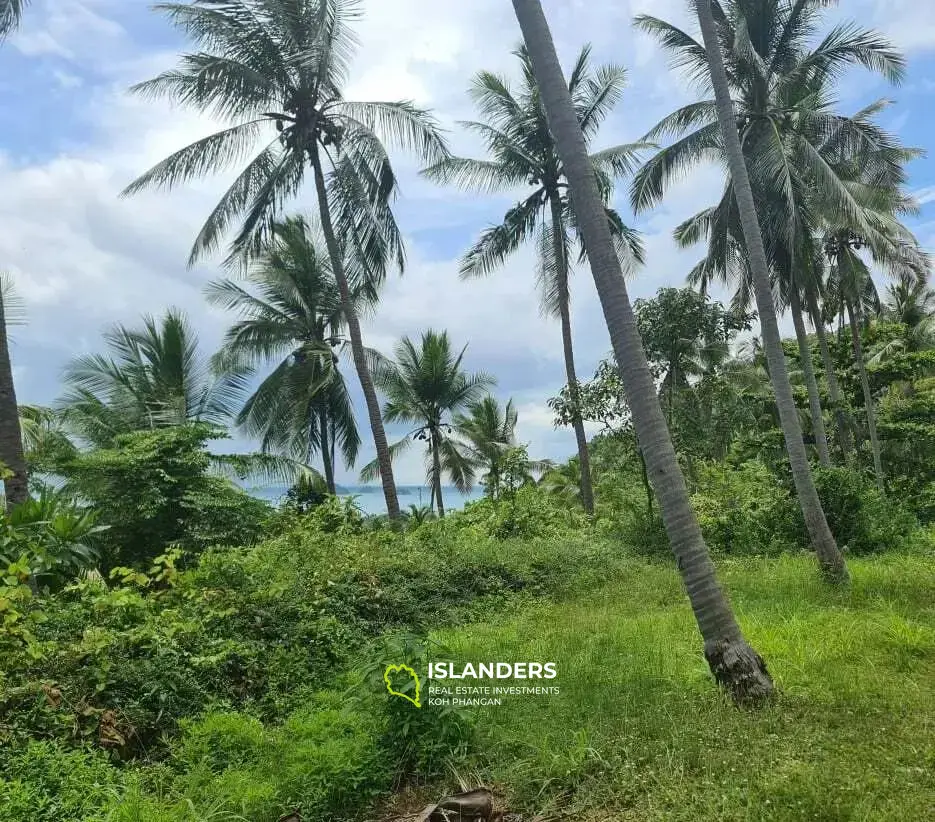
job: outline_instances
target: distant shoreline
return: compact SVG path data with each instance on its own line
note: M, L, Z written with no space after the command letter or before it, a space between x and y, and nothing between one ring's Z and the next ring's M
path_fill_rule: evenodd
M357 504L365 514L372 515L386 514L382 485L367 485L347 486L337 485L337 496L342 498L358 497ZM408 509L410 505L430 506L431 494L429 487L417 485L397 485L397 493L400 498L400 504L403 509ZM453 486L442 486L443 496L446 509L457 510L467 504L483 497L483 487L477 486L468 494L463 494ZM254 497L273 503L279 502L287 493L289 486L280 484L262 486L246 487L245 492Z

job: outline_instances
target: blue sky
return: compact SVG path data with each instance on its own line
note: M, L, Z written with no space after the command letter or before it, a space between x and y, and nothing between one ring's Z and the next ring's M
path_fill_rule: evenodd
M201 288L219 273L216 260L186 269L189 245L225 181L224 175L179 190L119 200L116 194L133 178L172 151L209 132L217 124L192 112L128 96L127 87L172 66L184 44L144 0L34 0L22 30L0 48L0 269L11 271L27 307L28 324L12 329L15 378L20 402L51 403L58 397L61 370L72 355L101 349L101 331L113 322L133 323L143 312L160 313L170 304L187 309L208 353L219 340L228 318L203 303ZM458 258L478 232L498 218L515 198L469 195L427 185L404 157L398 160L403 192L397 211L408 241L409 267L404 277L388 282L379 312L365 327L367 343L389 354L400 335L417 335L428 327L447 328L457 344L468 344L467 366L495 374L500 398L513 397L520 411L519 435L534 456L564 459L574 451L570 433L553 429L546 402L564 383L558 324L540 316L533 286L534 260L531 251L521 252L490 279L462 284L457 277ZM359 31L361 43L348 94L359 99L410 99L434 109L459 153L478 151L454 123L473 116L465 92L472 74L483 68L513 74L511 51L519 37L509 0L440 3L427 0L369 0ZM629 69L629 89L597 140L597 147L637 138L666 113L692 96L653 43L629 26L634 13L649 13L692 27L684 0L546 0L545 6L566 66L584 42L593 42L595 62L618 62ZM908 82L895 89L862 70L846 75L839 90L840 110L847 112L881 96L895 101L882 120L908 144L929 149L935 118L935 23L927 3L916 0L843 0L827 19L856 18L885 32L909 58ZM648 263L630 283L631 297L649 296L662 285L679 285L700 252L676 250L670 234L674 225L715 199L720 174L713 168L699 170L675 189L662 207L633 223L645 233ZM581 270L573 283L573 323L580 376L587 377L610 348L589 273ZM935 157L913 162L910 180L924 207L913 226L926 248L935 248ZM415 449L398 466L399 482L420 482L424 471ZM297 212L311 208L307 193L294 204ZM344 470L338 479L352 482L357 472ZM627 214L623 185L617 206Z

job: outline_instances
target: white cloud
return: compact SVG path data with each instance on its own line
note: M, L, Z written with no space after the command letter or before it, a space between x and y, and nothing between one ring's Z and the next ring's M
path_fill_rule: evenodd
M143 18L149 0L47 0L32 5L23 32L11 41L36 83L55 81L65 100L61 123L36 123L37 135L58 149L36 154L32 146L0 145L0 261L13 271L29 308L30 324L16 335L17 378L21 401L48 402L54 398L61 366L75 353L100 348L100 329L111 321L132 322L143 312L159 312L171 304L185 307L208 345L217 342L226 318L205 306L200 289L217 272L212 263L186 270L189 246L226 178L197 183L171 194L156 192L122 201L116 195L136 174L217 125L188 111L127 96L126 87L173 65L175 53L139 41L140 19L159 42L165 42L166 24L155 16ZM367 343L388 352L401 335L415 336L428 327L447 328L455 344L469 343L467 365L496 373L501 400L513 395L520 409L520 434L534 456L565 457L575 450L570 431L555 431L545 402L564 382L558 323L539 315L532 250L523 250L486 281L461 282L456 259L466 243L510 204L510 197L487 198L434 187L416 177L412 162L400 162L403 191L399 217L411 239L406 276L388 281L378 315L366 324ZM513 74L519 32L509 4L501 0L435 4L419 0L370 0L358 29L361 45L348 92L357 98L410 99L432 108L451 131L456 151L478 150L453 123L473 116L466 90L471 76L480 68ZM549 0L546 5L564 63L569 63L585 40L594 42L594 62L620 62L631 68L630 87L601 138L602 146L636 138L670 108L690 98L651 41L630 29L631 15L644 11L694 28L682 0ZM632 297L649 296L661 285L679 285L701 251L679 251L670 240L672 227L719 196L718 171L702 168L675 188L665 205L645 219L648 265L629 285ZM610 347L589 271L579 271L574 280L573 319L579 375L586 379ZM420 482L423 475L422 457L416 448L399 463L399 482ZM903 3L903 14L920 28L923 4ZM629 213L622 187L618 207ZM373 456L369 447L362 455L361 465ZM295 208L309 207L307 196Z

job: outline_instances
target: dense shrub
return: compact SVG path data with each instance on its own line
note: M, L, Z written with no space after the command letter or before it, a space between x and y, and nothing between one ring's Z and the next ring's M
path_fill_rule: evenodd
M0 747L0 818L5 822L86 822L93 819L104 819L104 813L112 804L123 784L123 775L109 764L106 753L90 750L66 750L54 742L35 741L19 747Z
M692 504L710 549L730 554L771 555L802 544L796 519L798 507L790 491L761 462L746 462L732 468L720 463L710 463L697 466L697 478L692 495Z
M266 503L249 496L226 480L210 474L212 458L206 449L207 442L221 435L211 427L200 423L128 434L117 437L117 447L77 453L67 464L58 468L67 477L69 487L94 507L100 523L110 527L98 539L105 566L145 564L174 544L190 550L199 550L214 544L250 545L262 534L263 523L272 511Z
M817 490L830 527L841 547L853 554L865 554L897 548L918 529L918 523L899 499L883 496L870 479L855 471L844 468L817 468L814 473Z
M251 712L266 723L299 708L310 694L327 686L370 639L392 630L426 631L476 614L479 607L497 608L517 593L536 595L560 590L580 576L605 576L615 557L609 546L580 528L581 515L559 511L547 500L521 494L516 511L543 511L542 537L503 541L488 535L505 521L492 503L482 503L461 515L427 523L411 532L358 533L360 518L335 499L290 522L280 534L253 548L207 549L188 571L177 570L174 555L165 555L144 572L115 568L113 579L84 578L52 596L37 599L21 584L14 586L17 623L0 631L0 711L10 718L14 737L49 736L79 744L86 740L108 748L123 758L160 757L182 718L220 707Z

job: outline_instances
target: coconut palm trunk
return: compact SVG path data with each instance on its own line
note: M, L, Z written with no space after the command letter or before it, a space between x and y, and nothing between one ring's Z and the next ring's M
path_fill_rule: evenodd
M594 504L589 451L583 422L578 412L579 393L574 360L570 315L570 295L568 281L568 262L565 246L562 239L562 213L557 189L550 197L553 243L558 275L558 303L562 333L564 360L570 399L575 410L573 423L580 469L580 483L581 501L585 511L589 514L593 514Z
M8 343L4 295L0 291L0 461L11 474L4 479L6 506L8 510L28 499L28 476L23 447L22 435Z
M875 411L875 405L865 364L861 335L861 317L859 305L851 299L845 300L850 328L853 350L862 388L868 432L871 448L875 479L877 486L881 492L885 492L885 480L882 464L880 444L876 428Z
M807 389L812 430L821 465L827 467L831 466L830 453L823 418L819 391L814 369L797 285L793 282L790 289L790 309L792 314L803 374Z
M824 324L814 291L809 290L807 296L809 311L819 345L825 376L834 413L838 443L846 463L853 454L852 423L846 410L827 340L827 336Z
M377 457L388 516L392 520L399 520L400 511L389 449L378 401L371 373L366 359L359 321L351 295L343 263L342 253L335 236L324 176L317 144L313 144L310 154L313 167L322 229L331 262L333 273L339 288L343 310L347 323L354 363L365 399Z
M739 137L730 89L716 30L710 0L698 0L696 5L709 65L719 124L727 158L749 260L767 363L794 483L809 536L824 576L829 580L842 582L848 579L846 564L827 523L811 474L791 386L786 367L772 295L769 271L752 191Z
M320 435L320 449L322 457L323 470L329 495L336 495L336 489L334 471L333 450L331 446L329 434L329 425L326 411L323 408L318 411L318 424Z
M440 518L444 518L445 514L442 492L442 469L440 455L440 447L439 436L437 430L433 428L431 435L432 454L433 466L433 491L435 498L438 514Z
M595 175L539 0L512 0L528 48L550 126L573 194L575 212L604 314L629 407L666 528L704 644L705 655L716 681L728 690L736 701L759 701L771 695L774 687L761 658L744 639L726 596L717 581L714 568L689 501L688 492L665 421L637 328Z

